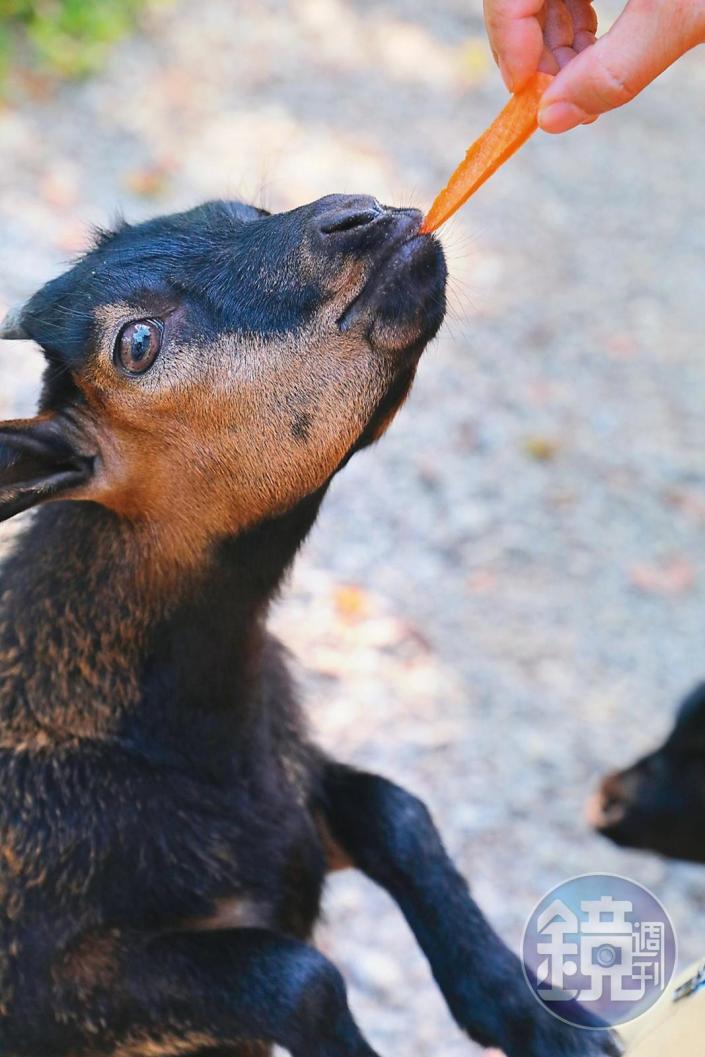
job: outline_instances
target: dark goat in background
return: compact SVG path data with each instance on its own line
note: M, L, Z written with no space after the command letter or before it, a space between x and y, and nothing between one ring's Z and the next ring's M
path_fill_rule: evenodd
M473 1037L514 1057L588 1057L613 1052L608 1032L575 1030L548 1014L526 987L520 963L491 931L448 858L424 805L383 779L326 759L305 732L282 652L264 628L268 605L313 523L329 481L353 452L380 437L409 390L420 354L443 320L446 270L439 243L418 233L420 217L415 211L383 208L374 199L332 197L274 217L237 203L217 203L108 234L68 273L45 286L5 326L4 337L38 341L48 360L39 416L0 426L0 517L42 505L3 568L0 590L0 1051L4 1057L133 1057L261 1054L276 1042L298 1057L373 1057L349 1012L341 976L308 942L316 919L326 868L352 864L392 893L412 928L458 1023Z
M674 728L661 746L625 769L611 773L603 781L588 807L588 819L598 831L619 845L653 851L668 857L705 863L705 830L703 826L705 815L705 684L701 684L686 697L679 708Z

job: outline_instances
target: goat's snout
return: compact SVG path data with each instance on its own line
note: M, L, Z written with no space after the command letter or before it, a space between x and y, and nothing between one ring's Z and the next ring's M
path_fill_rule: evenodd
M314 257L323 285L349 299L337 319L339 331L344 334L355 333L377 351L394 355L398 362L401 354L416 356L439 329L445 310L446 265L440 244L434 237L420 234L422 215L417 209L382 206L374 197L333 195L320 200L307 208L306 220L309 239L309 254Z
M421 214L414 210L395 209L383 206L372 196L359 196L333 195L320 200L311 221L311 233L317 249L325 253L337 254L342 253L363 254L383 248L389 241L396 242L413 236L417 232L421 222Z

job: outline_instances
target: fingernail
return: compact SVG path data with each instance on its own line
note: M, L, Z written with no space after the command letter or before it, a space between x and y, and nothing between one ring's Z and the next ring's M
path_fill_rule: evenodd
M547 132L556 133L567 131L582 123L590 116L580 108L573 104L563 101L547 103L540 108L538 116L538 123L540 128Z

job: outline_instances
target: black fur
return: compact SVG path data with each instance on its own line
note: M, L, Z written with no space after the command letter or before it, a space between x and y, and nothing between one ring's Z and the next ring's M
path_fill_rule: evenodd
M48 363L41 418L0 428L0 485L24 488L33 505L64 497L40 509L1 573L0 606L0 1048L1 1057L230 1057L260 1054L276 1042L298 1057L375 1057L351 1017L338 971L309 945L328 862L352 863L393 894L416 935L458 1024L477 1040L502 1047L509 1057L588 1057L615 1052L607 1032L577 1032L549 1015L527 990L519 962L492 932L449 859L424 805L383 779L354 772L325 758L307 735L281 649L265 630L267 607L313 523L331 475L361 446L376 438L409 389L418 356L443 319L445 268L438 243L417 237L418 214L383 209L371 200L329 199L274 218L242 205L221 203L102 236L87 258L31 298L21 324L44 348ZM209 438L194 435L190 459L177 446L180 418L205 401L200 429L209 431L209 389L197 386L202 361L223 401L233 392L233 430L249 363L256 374L281 336L299 348L311 334L310 363L269 406L291 424L279 437L294 453L284 467L294 480L307 459L313 467L295 499L248 520L239 473L221 469L224 447L200 474ZM154 382L126 380L110 360L113 335L100 310L117 304L166 319L167 344ZM358 424L322 480L318 469L321 403L308 393L309 377L342 368L359 355L361 393L348 386L321 435L333 439L354 412ZM260 466L259 436L237 436L244 467ZM47 493L40 482L67 469L78 475ZM149 421L122 417L139 400L150 400ZM37 446L48 429L64 438L53 454ZM141 487L159 515L133 508ZM238 530L219 529L216 515L243 518ZM10 496L0 492L0 516L16 512ZM263 467L263 488L281 484L270 466ZM126 497L120 474L139 470ZM277 359L272 384L291 366ZM165 456L172 473L154 483ZM125 451L111 470L117 436Z
M653 851L669 857L705 864L705 837L702 826L705 809L705 684L700 684L681 703L673 730L661 746L632 765L605 778L591 805L591 818L598 831L619 845Z

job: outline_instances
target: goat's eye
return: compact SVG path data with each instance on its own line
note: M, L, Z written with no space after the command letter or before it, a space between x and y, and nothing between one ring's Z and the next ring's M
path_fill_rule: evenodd
M120 366L130 374L141 374L147 371L154 363L161 349L163 334L163 325L160 321L148 319L129 323L123 327L117 339L115 355Z

